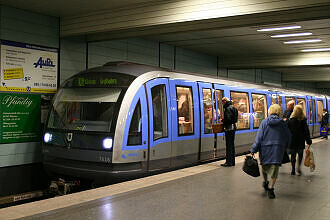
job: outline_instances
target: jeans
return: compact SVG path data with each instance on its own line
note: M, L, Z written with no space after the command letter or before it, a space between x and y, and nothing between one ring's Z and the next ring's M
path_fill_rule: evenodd
M226 145L226 164L231 165L235 165L235 145L234 147L235 131L233 130L229 130L231 131L225 131Z

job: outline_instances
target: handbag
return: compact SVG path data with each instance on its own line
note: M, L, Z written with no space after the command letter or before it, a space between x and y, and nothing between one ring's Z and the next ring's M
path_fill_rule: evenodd
M215 123L217 124L212 124L213 133L219 133L224 132L224 127L223 123Z
M282 161L282 164L289 163L290 161L290 159L288 154L285 150Z
M310 171L313 172L315 169L315 157L312 149L309 145L308 148L305 150L306 154L305 158L304 163L305 166L310 167Z
M246 156L242 169L244 172L253 177L257 177L260 176L259 166L258 165L258 161L252 156Z
M304 164L306 167L310 167L310 152L309 148L305 150L305 157Z

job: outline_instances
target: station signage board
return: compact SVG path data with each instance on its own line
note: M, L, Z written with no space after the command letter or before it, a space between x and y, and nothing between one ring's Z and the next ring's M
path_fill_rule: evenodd
M0 91L20 92L39 93L55 93L57 88L58 62L58 49L42 47L33 45L6 41L1 41L1 74L0 81L1 79Z
M35 141L40 141L41 116L41 99L40 95L34 94L24 94L4 93L0 93L0 109L1 113L0 120L0 143L30 142Z

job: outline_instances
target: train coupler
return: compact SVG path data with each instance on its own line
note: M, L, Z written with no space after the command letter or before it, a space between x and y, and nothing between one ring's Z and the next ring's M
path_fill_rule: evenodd
M64 195L68 194L72 192L79 187L80 187L80 180L68 181L63 180L65 179L60 178L59 179L55 181L51 181L49 188L50 193L56 196L57 195Z

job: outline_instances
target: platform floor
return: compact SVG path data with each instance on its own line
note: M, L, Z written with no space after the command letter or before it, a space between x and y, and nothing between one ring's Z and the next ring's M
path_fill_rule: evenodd
M307 167L303 167L303 176L290 176L290 164L283 165L280 169L280 173L275 189L276 199L272 200L267 197L261 185L262 177L254 178L247 175L241 170L243 157L238 157L236 167L224 168L219 165L224 161L220 161L184 169L126 182L69 195L7 208L0 209L0 219L13 219L17 218L32 219L121 219L230 219L242 220L255 219L281 219L300 220L309 219L326 220L330 219L330 141L316 139L313 144L316 160L316 170L311 173Z

